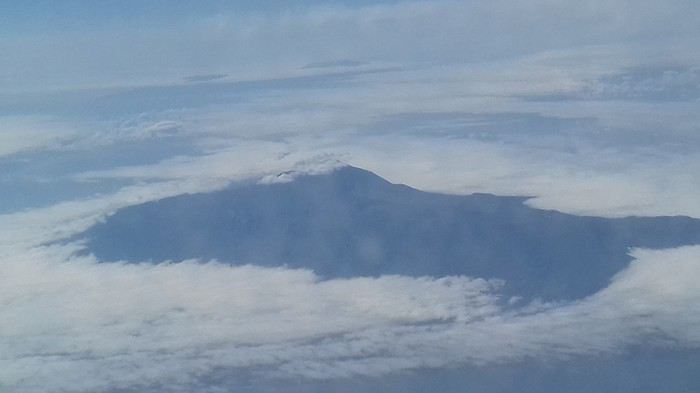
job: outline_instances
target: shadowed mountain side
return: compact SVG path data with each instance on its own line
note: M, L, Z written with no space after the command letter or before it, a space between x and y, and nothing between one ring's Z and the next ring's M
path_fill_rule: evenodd
M87 238L87 249L102 260L159 261L195 258L204 260L215 259L233 264L251 264L312 269L325 278L389 274L420 276L464 275L506 280L506 294L549 299L575 299L591 294L605 286L610 278L629 263L628 248L633 247L661 248L700 243L700 220L683 217L630 218L612 219L577 216L535 209L523 205L524 198L487 195L454 196L419 191L404 185L392 184L370 172L352 167L345 167L326 175L302 176L292 182L271 184L237 184L218 192L182 195L122 209L81 235Z

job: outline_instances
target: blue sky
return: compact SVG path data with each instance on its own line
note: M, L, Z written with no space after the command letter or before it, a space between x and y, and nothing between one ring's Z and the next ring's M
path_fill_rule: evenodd
M390 386L406 372L419 382L460 369L473 376L484 364L496 379L531 368L519 368L523 359L574 367L633 358L625 367L635 368L658 351L679 364L698 357L700 292L693 278L700 274L698 246L656 250L630 249L631 264L594 295L571 301L503 305L501 286L485 277L412 277L407 275L325 280L309 270L239 266L204 260L167 264L120 264L94 257L75 237L121 208L182 194L215 191L240 182L265 184L293 180L294 174L324 174L346 163L423 191L462 195L477 193L530 197L525 205L574 215L610 218L672 216L700 217L700 6L692 0L494 1L303 1L181 2L151 1L0 2L0 195L0 321L0 368L0 391L130 391L144 382L184 391L199 386L201 373L216 381L221 368L237 369L235 384L261 377L272 392L281 379L311 389ZM641 347L649 351L639 358L632 356Z

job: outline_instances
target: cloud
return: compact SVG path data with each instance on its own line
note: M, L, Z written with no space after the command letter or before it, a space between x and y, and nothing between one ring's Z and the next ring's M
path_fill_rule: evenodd
M193 83L202 82L208 82L217 80L222 79L228 76L227 74L204 74L200 75L193 75L182 78L187 82L191 82Z
M286 144L273 142L261 143L257 141L250 143L243 141L236 145L201 157L183 156L174 158L152 165L118 168L113 171L97 171L76 177L78 181L88 181L101 176L125 176L138 180L135 184L122 187L114 193L61 202L48 206L9 213L0 215L0 256L10 256L32 247L65 239L82 232L119 208L186 193L213 191L226 187L233 181L250 181L273 182L278 175L290 170L298 174L324 173L342 164L331 156L314 154L303 151L296 152L288 150Z
M65 33L18 38L13 37L0 43L1 51L14 54L0 65L3 74L18 89L58 86L69 87L161 82L179 80L184 76L227 73L241 75L295 68L332 59L359 58L367 61L412 63L431 62L471 62L525 55L550 50L593 45L646 43L656 48L674 48L673 54L683 53L678 44L693 45L697 31L698 8L682 0L664 2L619 0L578 3L555 3L545 0L524 3L501 0L469 2L450 1L412 2L358 6L311 6L285 13L245 14L233 11L186 18L178 23L148 24L148 16L143 17L140 28L105 28L87 32L68 29ZM42 64L53 64L49 71Z
M512 362L530 357L556 359L620 353L636 345L676 349L700 348L700 313L695 312L700 293L693 279L700 271L700 246L658 251L634 250L635 261L603 291L576 303L535 305L513 310L498 299L498 283L464 277L412 278L397 276L320 281L310 271L228 266L216 263L140 264L96 263L91 257L71 257L74 246L36 248L2 260L0 280L1 332L0 385L15 392L44 391L91 391L124 388L158 388L170 391L186 391L194 384L206 384L208 374L227 370L227 386L236 386L236 376L248 370L261 378L290 378L329 379L356 376L378 376L407 369Z
M280 172L288 170L297 162L319 156L329 156L423 190L462 194L476 192L533 196L529 203L536 207L578 214L613 216L638 215L687 215L700 218L700 209L694 189L700 164L698 128L699 115L693 102L644 102L639 100L537 101L521 99L533 95L580 91L591 80L598 81L633 68L640 63L661 61L663 52L649 49L651 59L640 59L638 50L612 45L548 51L515 59L446 66L408 67L357 72L249 81L241 84L213 82L192 95L192 86L158 86L134 90L113 100L129 102L132 109L148 113L126 116L118 133L127 136L151 135L155 140L172 132L192 138L185 142L196 150L178 154L155 165L114 164L119 167L106 170L89 168L74 178L93 181L114 180L192 179L198 176L224 179L240 165L256 165L283 155L289 167L276 167ZM159 106L142 106L155 96ZM656 81L662 73L655 71L646 76ZM210 97L205 106L199 98Z
M568 93L530 97L531 99L550 100L623 100L656 101L697 101L700 97L700 69L691 67L648 67L633 69L618 73L603 76L594 81L590 82L580 90Z
M32 116L0 116L0 157L23 152L57 148L71 143L78 135L77 130L71 130L69 126L64 122L44 117Z
M361 61L357 60L345 59L340 60L332 61L325 61L310 63L301 68L309 69L318 68L330 68L353 67L357 67L362 66L368 63Z
M694 152L651 150L644 146L625 149L599 146L595 141L580 140L563 146L558 139L538 138L532 142L505 143L501 138L487 139L454 136L454 132L450 135L403 135L399 134L359 135L328 134L321 137L285 137L282 142L223 140L215 150L200 156L179 156L153 165L129 166L77 174L75 178L85 180L118 179L194 181L209 178L224 182L243 172L243 167L262 174L268 169L271 175L288 170L298 163L305 167L304 171L323 170L342 162L372 171L393 182L406 184L422 190L458 194L485 192L500 195L532 196L527 203L535 208L551 209L574 214L613 217L631 216L684 215L700 218L700 208L693 186L700 180L696 174L700 172L700 156Z
M179 379L178 374L196 379L198 367L204 372L216 367L244 367L274 365L282 358L292 358L304 350L297 343L393 324L408 324L457 318L467 321L492 312L489 296L481 293L494 285L484 281L455 278L438 280L395 277L319 282L311 272L242 267L234 269L213 263L203 265L190 262L173 265L140 265L96 264L88 259L60 263L46 261L57 254L56 250L44 249L3 263L2 301L3 309L3 361L0 383L13 389L31 388L30 376L38 388L54 385L63 389L82 391L105 388L104 381L121 380L126 384L153 383ZM144 362L164 365L165 369L141 372L125 370L145 366ZM68 387L57 372L69 369L77 383ZM117 369L110 369L114 362L122 363Z
M611 216L638 215L687 215L700 218L700 207L694 192L699 165L698 113L693 102L588 101L552 102L521 100L522 96L575 91L586 86L586 81L604 78L640 61L637 56L608 46L545 52L516 59L464 65L363 69L346 73L298 75L293 77L235 82L214 81L202 87L178 84L127 89L83 91L77 103L61 94L27 104L41 112L50 110L52 103L67 99L69 109L57 120L27 125L28 121L9 123L6 152L72 149L82 157L97 147L114 146L110 160L80 161L80 165L40 153L25 157L42 172L50 161L51 172L38 175L94 182L171 180L197 182L197 176L222 183L239 178L246 168L263 175L287 171L300 161L315 162L313 157L328 157L374 171L384 177L425 190L462 194L477 192L533 196L530 205L572 213ZM9 188L18 174L9 168L3 174ZM643 78L663 79L659 67ZM151 153L134 153L134 140L143 152L148 144ZM33 139L23 137L34 128L41 130ZM687 80L679 76L670 79L677 84Z

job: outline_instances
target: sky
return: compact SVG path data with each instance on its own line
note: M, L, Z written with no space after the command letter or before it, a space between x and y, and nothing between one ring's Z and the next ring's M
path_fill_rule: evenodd
M700 270L700 252L694 244L662 250L630 249L631 264L598 293L571 301L527 304L515 310L501 303L499 283L484 277L414 277L403 275L326 280L309 269L232 266L225 261L196 260L159 264L99 260L73 238L123 207L183 194L213 191L242 182L276 182L280 173L324 174L349 164L423 191L460 195L479 193L530 197L523 203L532 208L602 218L677 216L700 218L700 6L695 0L489 1L273 1L22 1L0 1L0 227L0 383L0 390L31 392L227 391L273 391L291 381L301 391L385 391L403 378L414 386L455 370L479 374L478 367L515 368L525 359L571 366L631 358L632 348L663 352L682 365L698 357L700 314L694 307L700 294L692 279Z

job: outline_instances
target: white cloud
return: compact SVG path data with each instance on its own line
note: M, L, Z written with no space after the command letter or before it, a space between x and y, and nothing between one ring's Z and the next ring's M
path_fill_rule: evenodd
M483 141L477 139L436 136L396 135L386 136L327 134L316 138L288 137L283 142L233 141L218 141L228 146L201 156L176 157L154 165L127 167L81 173L75 177L83 180L111 178L146 180L155 179L195 182L210 179L224 182L238 178L244 173L273 174L297 167L304 172L323 171L338 165L339 161L373 171L393 182L406 184L422 190L458 194L485 192L501 195L532 196L528 204L537 208L557 210L574 214L612 217L631 216L685 215L700 218L700 207L694 185L700 182L700 155L692 152L658 151L641 148L602 148L586 141L576 142L572 151L558 145L530 146L523 144Z
M668 152L631 148L627 149L605 148L584 142L574 143L575 150L569 151L555 147L542 147L486 142L460 138L392 137L390 141L380 138L359 139L356 145L348 144L344 151L348 151L347 162L374 171L392 181L406 184L425 190L460 194L487 192L502 195L522 195L535 197L526 203L537 208L552 209L575 214L615 217L633 215L645 216L672 215L686 215L700 218L700 207L695 186L700 180L700 157L697 153Z
M213 178L225 181L244 171L240 168L265 168L268 161L279 171L289 170L296 162L326 155L378 173L390 180L425 190L462 194L476 192L533 196L530 205L578 214L610 216L639 215L687 215L700 218L700 206L694 188L700 172L698 126L700 115L694 102L658 103L608 101L566 102L522 101L518 97L577 92L589 83L631 67L662 64L668 54L662 49L615 43L544 51L511 59L446 66L409 67L389 72L359 74L328 88L314 87L312 82L287 89L283 81L251 82L252 91L240 93L245 99L199 107L164 110L141 114L123 134L137 137L158 127L177 126L179 132L192 138L192 144L207 155L173 157L155 165L123 167L95 172L89 168L75 178L96 180L110 178L143 180ZM385 120L407 115L429 117L440 113L472 115L475 119L469 124L448 118L421 125L409 121L387 128ZM542 122L526 118L513 120L513 113L538 117ZM681 63L698 61L690 56L672 56ZM185 91L173 90L173 102ZM580 119L587 121L583 125L571 126ZM224 86L212 85L212 94ZM107 139L113 132L101 132Z
M120 380L127 384L172 381L180 374L194 378L200 368L203 373L215 367L241 367L274 365L302 350L297 343L371 328L457 318L463 323L495 311L487 291L493 285L481 280L458 278L436 280L396 277L319 282L311 272L249 267L234 268L217 264L135 265L97 264L86 258L63 263L54 259L62 250L36 249L30 254L3 261L1 290L3 351L0 383L17 391L26 387L43 388L51 385L75 391L89 391L109 381ZM66 382L57 371L68 369L76 378L77 385L64 386ZM167 369L143 368L144 362L167 365ZM110 368L117 360L122 365L115 370Z
M111 388L156 385L169 391L186 391L190 385L214 371L227 370L235 387L237 372L254 369L260 378L293 377L323 379L363 375L376 376L412 368L500 363L520 360L526 357L565 359L574 356L615 354L635 345L682 349L700 348L700 314L695 306L700 299L700 291L693 280L700 272L700 246L658 251L634 250L635 262L616 277L608 288L580 302L512 310L504 307L498 299L498 283L462 277L435 279L394 276L320 281L309 271L251 267L232 267L216 263L138 264L97 263L89 257L69 257L72 247L39 247L0 261L1 338L0 385L15 392L46 391L93 391Z
M675 46L682 44L696 46L698 7L681 0L664 2L619 0L615 1L559 2L541 0L524 3L510 0L469 2L451 1L413 2L357 7L310 7L294 12L263 15L242 15L234 12L187 19L189 23L180 22L175 29L171 23L139 29L101 29L90 34L68 33L7 39L0 43L1 51L14 54L0 63L0 71L18 88L33 87L148 83L180 80L183 76L208 73L253 74L262 70L269 72L298 67L311 63L341 59L381 61L422 62L480 61L485 59L504 58L550 50L592 45L645 43L653 48L673 48L673 56L685 51ZM48 71L44 64L52 64Z
M0 116L0 157L21 152L40 150L44 149L57 148L70 143L78 136L78 132L72 129L66 124L50 118L34 116Z

